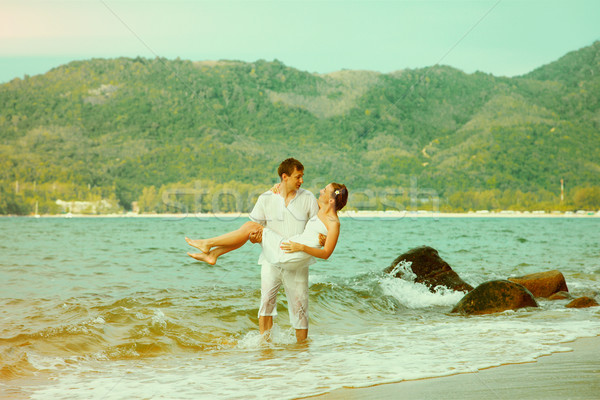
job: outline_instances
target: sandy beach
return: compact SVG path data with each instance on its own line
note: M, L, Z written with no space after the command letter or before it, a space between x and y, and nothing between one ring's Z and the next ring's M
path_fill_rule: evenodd
M532 399L557 400L572 399L589 400L600 399L600 336L581 339L563 345L574 350L570 352L556 353L538 358L536 362L519 364L504 365L475 372L436 378L400 382L363 388L344 388L322 395L308 398L327 400L350 399L418 399L422 400L450 398L465 399L483 399L487 398L504 399Z

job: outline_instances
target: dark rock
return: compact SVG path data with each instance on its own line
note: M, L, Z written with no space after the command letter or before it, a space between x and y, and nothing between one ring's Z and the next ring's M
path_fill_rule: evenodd
M569 292L561 291L556 293L555 293L548 297L549 300L559 300L572 299L573 297Z
M590 297L584 296L575 299L568 303L565 307L570 308L583 308L599 306L598 302L594 299Z
M567 284L563 275L560 271L556 270L531 274L525 276L508 278L508 280L525 286L535 297L542 297L546 298L558 292L568 292Z
M396 277L402 278L403 272L400 270L395 270L396 266L402 261L411 262L411 269L416 276L415 282L424 284L433 291L436 286L443 286L458 291L468 292L474 288L462 280L454 270L441 258L436 250L427 246L422 246L410 250L396 258L390 266L383 271L389 273L393 272Z
M505 311L511 309L513 310L525 307L539 307L530 291L522 285L506 280L497 280L483 283L463 297L456 305L451 312L472 315L486 314Z

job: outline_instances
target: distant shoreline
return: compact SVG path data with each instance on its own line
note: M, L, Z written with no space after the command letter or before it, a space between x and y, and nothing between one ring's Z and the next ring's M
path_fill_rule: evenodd
M460 213L450 213L422 211L348 211L339 213L340 218L372 219L370 218L387 219L420 218L533 218L600 218L600 211L556 212L549 213L541 211L503 211L499 212L487 211L483 211ZM18 215L2 215L1 217L48 218L164 218L176 219L193 218L221 218L225 219L248 218L249 213L146 213L140 214L129 212L130 213L108 214L63 214L33 215L22 216Z

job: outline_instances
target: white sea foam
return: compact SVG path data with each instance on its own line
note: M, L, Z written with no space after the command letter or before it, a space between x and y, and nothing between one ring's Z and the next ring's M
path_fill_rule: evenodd
M316 274L310 273L309 276L309 285L324 283L331 284L329 276L322 274Z
M77 358L73 357L69 358L54 357L41 355L32 353L28 353L27 358L28 362L37 370L52 370L65 367L68 360L74 361Z
M502 364L532 361L539 356L569 349L568 344L561 343L590 333L590 327L595 332L600 332L600 322L583 321L567 324L553 322L535 323L524 321L517 311L512 313L479 318L475 324L471 318L453 317L434 323L383 325L369 331L342 336L321 332L314 334L308 348L285 346L281 342L268 346L258 340L258 333L245 336L235 348L211 356L193 357L170 356L143 362L129 361L108 362L99 371L97 364L81 365L78 370L64 371L54 384L38 388L31 398L38 399L52 398L61 399L94 398L116 399L167 398L191 399L228 398L279 398L284 399L314 394L348 385L359 386L467 372ZM290 336L284 329L274 336L283 335L284 343Z
M239 349L249 350L250 349L254 350L277 347L283 345L288 345L296 343L295 334L293 328L286 329L282 329L279 325L275 323L269 334L269 340L268 340L256 330L248 332L243 338L238 341L236 347Z
M155 309L157 310L154 310L154 314L151 318L151 322L153 326L158 326L163 328L167 326L166 317L163 311L159 309Z
M105 324L106 322L100 315L90 322L93 324Z
M465 293L451 290L444 287L436 287L434 291L430 291L426 285L403 279L397 278L390 276L384 276L379 282L384 294L394 298L402 305L409 308L419 308L435 306L451 306L455 304L464 297Z

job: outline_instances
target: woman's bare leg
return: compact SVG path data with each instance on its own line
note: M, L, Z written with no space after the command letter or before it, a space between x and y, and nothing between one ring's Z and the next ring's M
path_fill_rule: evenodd
M222 255L234 250L242 246L246 242L234 245L226 246L219 246L213 249L207 254L202 252L198 253L192 253L188 252L187 254L191 257L199 261L202 261L212 265L216 264L217 258Z
M213 238L193 240L186 237L185 240L189 245L198 249L208 255L212 247L221 246L243 245L248 240L250 233L262 228L262 225L252 221L248 221L236 230Z

